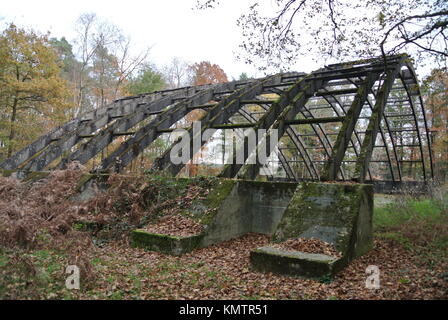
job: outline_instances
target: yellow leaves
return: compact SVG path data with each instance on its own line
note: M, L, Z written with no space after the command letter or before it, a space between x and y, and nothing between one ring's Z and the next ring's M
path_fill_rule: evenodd
M437 167L439 161L442 168L444 165L444 161L448 160L448 152L447 154L448 146L448 71L441 69L435 69L425 81L426 92L425 107L430 124L433 137L434 136L432 148Z
M215 64L211 64L210 62L206 61L202 61L202 62L191 65L190 68L193 74L193 81L195 85L202 85L206 84L217 83L228 82L227 76L221 67Z
M13 132L8 132L8 128L12 128L11 125L3 126L0 130L0 134L9 137L8 143L15 146L14 151L25 144L29 143L32 138L67 120L66 111L70 106L68 102L69 92L66 82L61 78L57 55L50 45L46 36L37 34L33 32L10 25L0 36L0 106L5 117L16 126L19 121L23 131L18 134ZM11 117L12 113L16 113L16 117ZM13 143L16 139L20 144Z

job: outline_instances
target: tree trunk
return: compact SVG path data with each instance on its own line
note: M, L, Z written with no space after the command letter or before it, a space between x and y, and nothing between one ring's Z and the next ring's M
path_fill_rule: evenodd
M17 105L18 101L16 96L14 99L14 101L12 107L12 112L10 122L10 129L9 138L8 136L9 141L7 153L7 158L11 157L13 150L13 141L15 138L15 123L17 115Z

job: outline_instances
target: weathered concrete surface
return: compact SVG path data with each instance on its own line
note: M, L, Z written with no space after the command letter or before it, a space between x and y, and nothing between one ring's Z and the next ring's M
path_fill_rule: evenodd
M144 230L139 229L137 230L133 230L131 236L131 245L134 247L140 247L159 252L172 255L178 256L191 251L197 248L199 248L202 237L202 235L197 235L186 237L179 237L167 235L151 233Z
M207 246L241 236L250 232L257 232L271 235L282 217L283 213L297 186L295 183L274 183L250 181L241 181L230 179L220 179L205 200L195 202L186 214L204 225L204 231L194 239L194 245L184 239L160 234L152 234L139 230L135 231L132 235L134 244L151 250L178 255L194 249Z
M50 173L49 171L32 171L12 170L0 170L0 175L4 177L9 177L22 180L34 182L47 177Z
M182 212L203 225L204 230L201 234L190 237L179 237L150 233L143 230L136 230L132 233L133 245L147 248L151 250L177 255L202 247L228 240L252 232L273 235L273 241L277 242L297 237L315 237L335 245L336 249L344 254L342 259L333 262L331 266L315 267L317 274L323 273L327 274L339 270L354 258L367 252L372 247L372 227L373 191L371 185L330 183L300 183L249 181L230 179L217 179L206 198L193 201L192 207ZM107 188L107 174L86 174L80 180L77 187L79 194L72 199L83 201L95 195L98 189ZM284 262L293 266L285 266L283 270L291 270L291 274L297 275L300 268L294 267L298 261ZM300 256L298 260L310 265L322 263L321 259L304 258ZM268 254L270 258L275 253L261 250L255 255L259 265L262 260L259 256ZM263 266L256 267L262 271ZM266 262L267 267L271 262Z
M228 180L234 181L234 185L227 196L219 206L213 220L206 228L206 232L201 246L206 246L231 239L245 234L251 232L256 232L272 235L282 217L283 213L297 186L295 183L244 181L240 180Z
M375 193L394 194L402 194L411 193L418 194L422 193L423 194L428 192L428 184L423 181L369 181L365 183L373 184Z
M288 251L266 246L257 249L251 252L250 257L251 266L257 271L266 272L273 272L278 274L316 278L326 276L330 276L334 274L335 268L338 258L322 254L315 254L296 251Z
M367 252L372 246L373 189L371 185L361 184L317 183L299 183L294 195L289 204L278 227L273 236L273 241L280 242L291 238L302 237L309 238L314 237L334 245L337 250L350 260Z
M373 186L364 184L318 183L307 182L299 184L272 238L273 242L280 242L293 238L309 238L314 237L334 245L337 250L342 253L342 257L331 262L331 265L326 265L320 257L299 254L292 258L291 253L285 256L284 252L264 248L255 250L251 256L253 267L259 270L277 272L284 274L318 277L324 274L332 275L347 265L351 260L364 254L372 248Z
M180 255L204 246L203 240L204 236L208 235L210 231L208 227L214 220L222 205L228 197L232 190L235 184L235 180L225 179L219 179L214 185L205 199L194 200L191 208L181 213L186 215L204 226L204 231L197 235L186 237L180 237L163 234L152 233L139 229L132 232L131 237L133 246L173 255ZM189 180L183 178L180 180Z
M80 202L87 201L95 197L99 192L107 189L107 181L109 177L109 174L83 174L77 184L76 189L78 193L70 198L73 201L78 201Z

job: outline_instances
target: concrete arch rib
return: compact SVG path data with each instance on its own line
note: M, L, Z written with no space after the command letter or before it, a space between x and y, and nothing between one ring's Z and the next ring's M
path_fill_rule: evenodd
M236 92L225 98L217 104L209 109L205 117L213 117L218 115L226 104L233 103L234 99L246 88L250 88L261 81L250 81L248 82L236 81L234 82L225 83L214 85L210 90L204 90L192 97L172 107L164 113L159 115L151 122L138 130L134 135L126 141L112 154L103 161L100 167L101 171L109 169L115 160L120 166L116 169L121 169L127 165L157 138L161 134L162 130L168 129L191 111L190 107L194 107L216 99L222 92ZM237 89L237 85L242 85L242 88ZM265 78L263 81L267 81Z
M27 171L39 171L44 169L53 161L72 148L81 141L83 137L91 135L96 131L100 130L116 119L124 117L137 111L141 107L150 103L158 98L163 100L162 95L157 94L153 94L134 98L119 100L108 106L85 114L74 122L78 123L72 130L66 133L55 140L35 156L29 159L20 169Z
M433 177L432 141L421 94L415 72L407 55L395 55L384 60L380 58L330 65L309 74L299 73L284 73L264 78L210 85L189 87L161 91L117 100L107 106L82 114L39 138L1 163L0 168L7 171L39 171L47 169L64 168L69 161L77 161L91 165L91 159L104 150L114 150L102 159L98 170L109 170L118 162L122 168L128 164L160 135L172 131L175 124L194 109L203 109L207 113L201 120L202 133L207 129L246 128L280 130L279 134L288 136L292 142L289 147L298 158L293 160L283 149L278 149L279 161L283 167L288 179L297 181L301 179L322 180L353 179L350 166L345 170L341 163L356 162L354 175L359 173L359 166L365 169L363 179L378 180L377 172L397 183L412 178L427 181ZM221 176L254 179L261 168L259 163L253 164L246 156L244 164L231 167L226 166ZM184 166L171 163L169 156L174 144L153 164L152 170L163 170L175 176ZM352 106L354 111L367 111L348 121L344 97L355 93L365 104ZM378 94L384 83L390 84L386 77L391 70L399 70L383 102L384 109L377 107ZM343 125L338 132L330 132L330 128L323 123L343 121ZM254 103L263 107L253 112L262 116L252 117L252 109L243 107ZM191 138L187 143L191 157L197 152ZM300 162L303 174L300 178L293 162ZM230 123L237 112L244 123ZM295 125L310 125L309 132L303 132ZM378 143L366 141L366 136L376 137L379 132ZM388 167L371 166L371 162L388 163ZM269 154L276 148L277 143L267 145ZM373 80L373 85L359 85L368 79ZM332 135L337 135L340 142L334 146ZM267 136L257 141L257 153L259 148L258 143L271 135L269 130ZM368 119L369 124L365 130L366 121L354 122L359 119ZM317 99L315 104L307 104L308 99ZM275 100L265 93L277 93ZM362 156L364 150L370 150L367 158ZM319 152L320 157L313 157L313 151ZM321 172L319 164L323 162L325 169ZM315 137L312 143L304 137ZM324 112L314 112L319 109L328 109ZM417 163L407 167L408 162ZM321 151L311 150L315 146ZM382 100L386 94L380 94ZM207 141L201 141L200 147Z

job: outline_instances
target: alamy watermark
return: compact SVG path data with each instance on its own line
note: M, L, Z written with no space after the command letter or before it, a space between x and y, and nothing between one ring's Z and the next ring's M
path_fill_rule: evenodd
M262 165L266 164L270 154L274 149L278 142L278 129L261 129L247 128L243 129L239 128L237 129L224 129L225 150L226 158L225 164L253 164L258 163ZM193 121L191 136L190 132L184 129L177 129L172 132L176 136L180 136L180 141L174 144L170 152L170 159L173 164L187 164L190 160L194 165L196 160L193 155L199 151L202 145L210 139L215 134L218 129L209 128L202 130L201 121Z
M67 278L65 282L66 288L70 290L80 290L80 270L78 266L74 265L70 265L66 267L65 273L70 274ZM374 265L369 265L366 269L366 273L368 276L365 281L365 287L368 289L380 289L380 271L378 266Z
M367 289L380 289L380 271L378 266L374 265L370 265L366 268L366 272L369 276L366 278L365 285Z
M80 270L78 266L74 265L68 265L66 269L65 273L70 274L67 278L65 284L67 289L74 289L79 290L80 288Z

